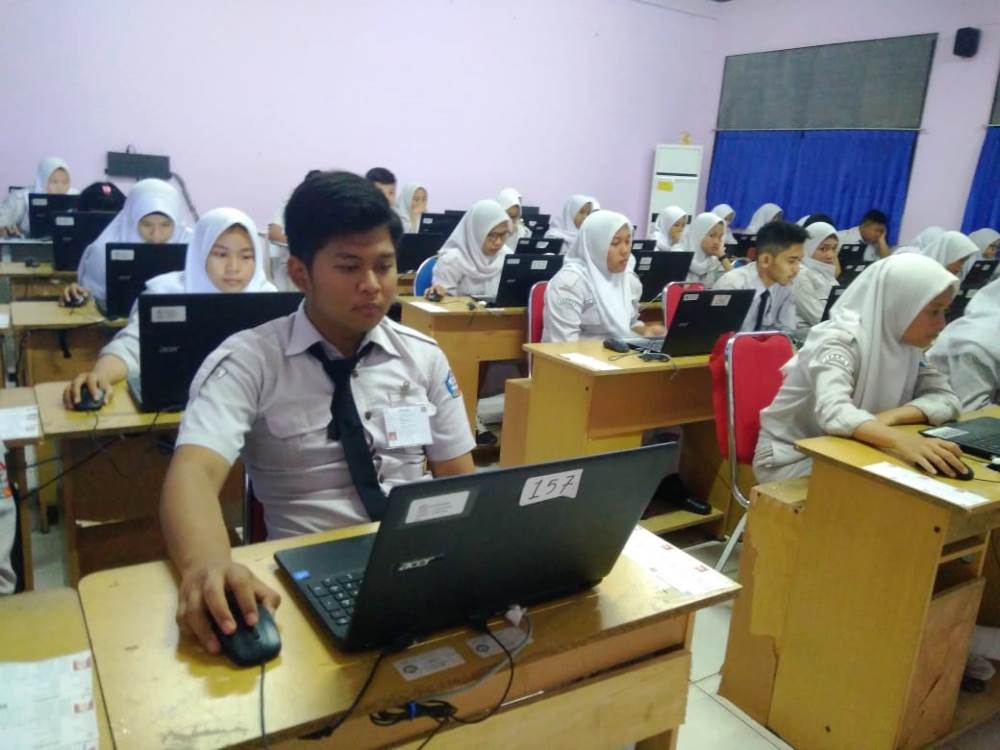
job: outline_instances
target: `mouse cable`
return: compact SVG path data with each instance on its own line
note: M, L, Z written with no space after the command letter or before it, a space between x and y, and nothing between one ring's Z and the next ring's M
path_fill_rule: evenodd
M262 746L265 750L269 750L269 745L266 732L265 713L265 684L266 664L261 662L260 669L261 669L259 687L259 720Z

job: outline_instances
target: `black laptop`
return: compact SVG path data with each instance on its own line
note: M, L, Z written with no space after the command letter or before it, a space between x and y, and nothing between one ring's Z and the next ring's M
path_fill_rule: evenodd
M517 254L505 255L496 298L484 298L473 296L491 308L514 307L527 307L531 287L536 283L543 281L549 281L562 266L564 256L548 254L535 255Z
M135 300L143 291L148 280L159 275L184 269L187 245L182 243L153 244L141 243L105 243L106 269L106 299L103 314L109 318L127 317L130 313Z
M143 294L138 297L140 336L140 372L138 378L130 377L128 383L130 392L142 411L149 412L180 410L186 405L191 382L204 359L230 335L292 313L298 308L303 295L297 293L238 293L234 294Z
M403 235L397 254L397 268L400 273L414 272L418 269L422 262L436 254L444 244L448 235L444 234L425 232L418 233L407 233Z
M979 289L988 284L992 280L997 269L998 259L982 259L974 262L962 281L961 288L966 290Z
M86 247L96 240L99 235L116 216L116 212L95 211L83 212L55 212L52 217L53 264L55 270L68 271L76 271Z
M822 321L828 320L833 307L842 295L846 289L844 286L833 286L830 291L830 295L827 300L821 320Z
M520 254L561 254L563 251L564 240L560 238L528 237L523 237L518 240L516 247L515 253Z
M921 430L920 434L931 437L935 437L957 443L964 453L988 460L1000 456L1000 419L991 417L983 417L961 422L956 422Z
M341 650L365 650L401 640L415 640L445 628L503 612L514 604L525 606L571 594L595 585L610 572L677 451L673 442L643 448L405 484L392 489L377 533L280 551L274 557L304 604Z
M634 350L666 354L672 357L703 355L709 354L722 333L740 330L754 298L754 289L741 290L707 290L683 292L665 337L641 337L626 339L626 343Z
M652 252L656 251L656 239L645 239L643 240L633 240L631 246L631 250L633 253L638 252Z
M441 234L447 238L461 220L462 216L453 214L439 213L422 213L419 229L419 233Z
M28 193L29 233L32 238L48 238L52 236L54 214L66 212L75 209L79 199L79 195L63 194Z
M636 261L634 271L642 283L641 302L647 302L660 298L667 283L686 279L693 256L693 252L655 251L637 251L633 249L633 255Z
M946 320L949 323L962 317L967 306L978 290L974 289L960 289L945 314Z
M856 243L852 244L841 244L838 253L839 262L842 268L847 266L860 264L865 262L865 252L867 245L862 243Z
M841 273L837 280L841 287L847 288L871 263L869 262L853 262L849 264L841 266Z
M548 230L550 226L550 214L536 214L529 216L523 216L524 223L531 232L533 237L539 237L545 234Z

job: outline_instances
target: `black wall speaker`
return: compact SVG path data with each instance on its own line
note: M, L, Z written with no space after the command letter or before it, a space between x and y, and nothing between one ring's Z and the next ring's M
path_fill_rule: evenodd
M956 56L968 58L974 57L977 53L981 34L981 30L977 28L965 27L957 30L953 50Z

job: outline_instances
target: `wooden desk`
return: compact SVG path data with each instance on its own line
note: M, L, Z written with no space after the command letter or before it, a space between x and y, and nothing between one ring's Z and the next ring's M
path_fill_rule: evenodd
M399 297L402 307L402 323L435 339L445 354L462 393L470 423L474 432L478 397L480 364L492 361L520 360L523 356L522 347L526 339L526 308L484 308L476 306L471 310L466 306L475 303L468 297L449 297L438 303L431 303L421 298Z
M990 500L969 510L867 472L861 467L885 461L901 464L887 454L853 440L827 437L802 441L798 446L815 461L804 493L779 482L756 488L741 562L741 580L746 582L748 594L736 603L720 692L797 748L917 748L960 732L1000 712L1000 681L994 680L983 695L959 693L973 623L1000 625L1000 573L994 529L1000 525L1000 486L995 473L968 459L978 476L991 482L947 482Z
M0 640L0 661L28 661L43 660L82 651L90 647L87 631L77 592L67 587L37 592L29 592L7 597L0 597L0 620L3 624L3 636ZM106 711L96 668L93 671L93 691L100 748L113 748Z
M535 747L611 748L652 736L641 748L673 748L685 711L694 610L734 596L736 584L707 595L684 595L659 583L641 564L623 555L609 576L594 590L532 609L533 640L519 656L509 700L516 702L481 724L443 729L434 738L437 747L524 747L527 735ZM167 564L148 564L89 575L81 581L80 592L117 748L162 746L166 737L185 747L205 748L258 741L259 669L234 669L224 657L205 656L190 639L179 640L175 619L176 582ZM266 689L267 728L275 739L290 740L326 726L349 706L373 664L375 653L349 654L336 651L276 572L274 550L374 531L374 524L234 549L232 555L282 594L284 600L275 617L283 639L282 654L267 666ZM433 728L428 719L383 729L369 723L368 713L463 684L482 673L491 662L478 659L464 642L472 631L456 629L415 647L403 656L449 645L462 655L466 664L408 683L388 663L382 664L358 708L331 739L337 747L366 748L413 740ZM463 714L496 704L509 676L503 669L476 689L452 699Z
M396 291L398 297L413 295L413 290L416 273L414 272L409 272L405 273L398 273Z
M0 276L9 279L10 289L10 300L15 301L38 297L57 298L61 295L63 288L70 283L76 281L76 271L56 271L50 263L41 263L34 267L28 267L24 262L0 262Z
M4 445L8 451L7 458L8 479L16 485L21 496L28 492L28 487L23 447L34 444L42 438L40 434L37 439L3 439ZM19 513L19 526L22 543L22 566L25 590L33 589L32 525L27 503L22 503ZM29 388L0 388L0 408L12 408L36 405L34 390Z
M530 379L507 380L504 433L500 458L501 465L510 466L638 447L646 429L684 425L680 474L692 493L707 500L716 511L706 517L678 510L646 519L643 525L658 534L692 525L709 524L711 533L722 534L732 529L741 516L731 499L728 465L720 456L714 430L711 380L707 356L681 357L668 363L640 361L635 355L622 356L603 348L601 341L582 341L553 344L534 344L523 347L532 357L532 375ZM593 366L564 358L566 353L584 355ZM749 489L752 484L751 472L741 470L740 483ZM595 369L601 365L613 366L612 370Z

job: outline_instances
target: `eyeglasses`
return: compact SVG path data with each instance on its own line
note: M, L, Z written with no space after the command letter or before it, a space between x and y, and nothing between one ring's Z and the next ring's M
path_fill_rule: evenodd
M504 232L500 233L492 232L487 235L487 240L494 242L506 242L510 235L510 232Z

